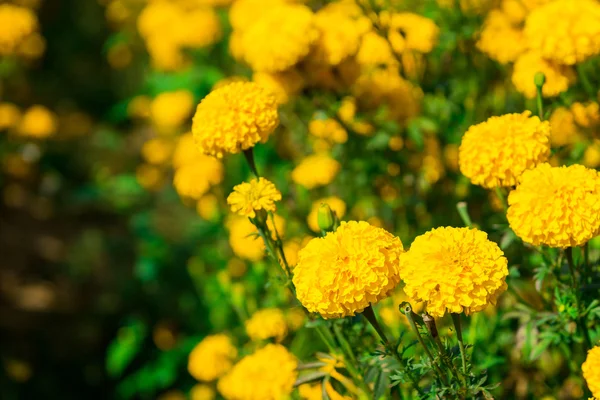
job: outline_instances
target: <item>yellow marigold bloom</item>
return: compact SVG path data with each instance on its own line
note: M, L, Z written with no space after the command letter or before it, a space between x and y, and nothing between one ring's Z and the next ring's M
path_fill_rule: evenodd
M162 184L164 180L164 174L162 170L158 167L154 165L146 164L142 164L136 168L136 181L144 188L148 190L155 190L159 188Z
M26 110L22 117L18 130L21 135L34 138L46 138L56 133L58 123L56 115L44 106L36 105Z
M410 12L403 12L401 13L394 13L390 16L388 37L394 51L398 53L414 51L422 53L430 53L437 43L439 33L439 29L435 23L430 19Z
M27 37L35 32L38 28L38 23L37 16L30 10L26 8L17 6L10 4L0 4L0 55L9 55L15 53L17 48Z
M158 137L160 138L154 138L147 141L143 144L141 151L143 157L148 163L156 165L163 165L170 161L171 156L173 151L173 146L172 141L166 138Z
M223 334L208 335L199 343L196 345L189 355L188 362L188 371L196 380L207 382L215 380L222 376L231 369L234 360L237 356L237 350L227 335Z
M275 73L257 72L253 73L253 81L270 91L275 97L279 104L285 104L289 102L291 98L300 92L304 88L305 84L304 79L298 70L294 69L288 69L290 70Z
M354 56L358 51L363 33L360 29L359 22L346 13L331 8L326 6L316 13L314 20L320 34L312 55L312 59L333 66L337 65L349 57Z
M328 204L331 210L335 212L338 218L343 218L346 213L346 203L338 197L333 196L329 197L323 198L312 203L311 211L308 216L307 221L309 228L314 232L321 232L318 224L318 215L319 209L322 204Z
M274 338L278 341L281 341L287 334L287 325L285 317L282 311L277 308L267 308L255 312L245 323L246 332L250 339L256 341L265 340L270 338Z
M209 191L210 187L221 183L224 174L222 162L214 157L203 155L199 155L193 163L187 164L176 170L173 183L180 196L198 200Z
M582 245L597 235L600 228L600 176L598 172L580 165L574 165L567 167L552 167L548 164L542 164L522 175L518 186L508 197L509 206L507 216L510 225L513 230L524 242L536 245L543 244L552 247L564 248Z
M177 169L187 164L192 163L198 159L203 158L203 155L199 151L195 144L195 141L192 133L189 132L185 134L180 136L175 147L173 154L173 167Z
M17 106L11 103L5 102L0 104L0 131L3 130L15 127L18 123L21 117L21 112Z
M218 216L219 212L219 203L218 199L215 195L211 194L205 194L198 200L196 208L198 214L204 219L208 221L213 221Z
M544 73L546 79L542 91L543 97L554 97L567 90L577 77L574 72L569 66L560 65L542 58L539 53L533 52L528 52L519 56L514 65L512 77L512 81L518 91L522 93L528 98L535 98L537 94L537 89L534 82L535 75L539 72Z
M369 67L373 67L383 65L397 65L398 63L393 54L392 48L387 40L374 31L369 31L363 36L361 44L356 57L357 62L362 66Z
M324 119L317 119L319 118L310 120L308 128L310 134L318 138L325 139L332 142L337 143L344 143L348 140L348 135L346 131L342 125L334 119L330 118Z
M210 386L205 384L197 384L192 387L190 394L190 400L215 400L216 396L215 390Z
M189 63L185 58L182 50L178 45L175 39L171 36L167 34L153 36L145 43L152 62L152 65L155 69L165 71L173 71L181 69Z
M245 182L234 187L232 193L227 197L227 202L231 207L231 211L241 216L255 218L256 216L256 211L263 210L272 212L276 212L276 207L275 202L280 201L282 197L280 192L273 183L261 177L257 179L253 179L248 183Z
M366 222L343 222L335 232L330 232L323 238L313 238L299 253L299 261L294 271L293 281L297 291L298 300L311 312L317 312L325 319L337 318L354 315L361 312L371 304L376 303L387 296L400 281L400 269L399 258L403 250L401 240L381 228L374 227Z
M600 398L600 346L596 346L588 351L587 357L585 361L582 366L582 370L583 376L593 396Z
M436 317L442 317L447 311L451 313L460 313L464 311L467 315L484 309L490 304L495 304L498 296L507 289L505 280L508 273L507 260L497 244L488 240L486 232L468 228L439 227L416 238L408 251L401 256L402 278L406 285L403 291L414 301L423 301L427 303L427 312Z
M322 389L322 385L319 383L314 384L306 383L298 386L298 392L302 400L323 400Z
M244 31L252 25L270 9L286 2L286 0L235 0L230 9L229 10L229 20L234 31Z
M296 166L292 172L292 179L294 182L303 186L309 190L319 186L325 186L332 182L337 175L341 167L341 165L327 154L314 154L303 159L300 164Z
M600 108L599 104L595 102L592 102L585 104L577 102L571 105L570 109L573 114L575 122L582 128L592 128L598 126L600 123Z
M570 109L563 107L557 107L552 113L549 119L551 127L551 136L550 136L552 147L558 147L575 144L580 141L582 137L576 124L574 116Z
M314 16L312 11L306 6L298 4L289 4L283 3L265 11L250 27L242 33L240 44L243 59L254 71L277 72L289 69L308 55L312 45L318 37L318 32L314 24Z
M150 115L153 122L159 129L171 130L175 129L182 125L188 118L193 108L194 102L193 94L186 90L171 92L165 92L158 95L152 102L150 106Z
M265 246L262 240L258 235L257 229L246 217L235 216L227 221L227 227L229 231L229 243L235 255L243 259L254 261L261 260L265 254ZM278 215L274 215L275 225L274 227L270 218L267 221L267 226L271 232L275 239L274 228L276 228L280 236L283 237L285 230L285 219Z
M252 147L259 142L266 142L279 123L277 104L275 97L265 89L256 83L244 82L237 82L213 91L200 102L194 115L192 130L197 146L204 153L220 157L225 153L235 154Z
M297 369L298 362L294 355L289 352L286 348L278 344L268 344L263 348L250 355L243 358L235 365L229 373L218 381L218 390L226 400L280 400L288 397L292 392L294 383L297 377Z
M596 139L586 149L583 156L582 164L589 168L596 168L600 166L600 141Z
M218 41L222 35L221 27L218 15L212 8L196 8L184 14L184 17L173 23L173 28L179 44L184 47L195 48L200 48L208 46Z
M554 0L532 11L525 21L525 35L530 47L540 52L543 57L554 61L559 64L572 65L584 61L590 57L600 54L600 3L594 0Z
M522 29L515 27L507 15L497 10L493 10L487 16L477 44L478 49L485 53L491 58L502 64L506 64L515 61L527 48Z
M525 171L546 160L550 153L549 139L550 135L550 125L547 121L541 122L539 118L527 111L520 114L509 114L498 117L491 117L485 122L470 127L463 137L459 150L459 164L461 173L469 178L472 183L487 188L513 186L517 184L518 177Z

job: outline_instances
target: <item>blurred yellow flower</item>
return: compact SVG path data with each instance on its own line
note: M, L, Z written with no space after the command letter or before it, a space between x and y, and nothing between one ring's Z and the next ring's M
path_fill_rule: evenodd
M34 105L25 111L20 122L18 130L20 135L35 138L46 138L56 133L58 126L58 121L56 115L44 106Z
M197 147L192 133L188 131L188 133L181 135L178 139L173 152L173 167L176 169L180 168L185 165L190 164L196 161L196 160L203 159L204 155L199 151Z
M293 68L288 70L274 73L260 72L255 72L253 75L253 81L262 86L273 94L279 104L285 104L289 102L291 98L301 91L305 84L304 79L298 70Z
M235 215L230 218L227 223L227 227L229 231L229 243L235 255L243 259L254 261L261 260L265 254L265 246L262 240L258 235L257 229L247 218ZM286 226L286 222L284 218L274 214L275 226L273 226L270 217L267 222L267 226L271 232L275 239L274 228L276 228L280 236L284 235Z
M127 109L127 113L130 117L135 118L146 118L150 117L150 108L153 101L148 97L143 95L139 95L131 99L128 104Z
M336 143L344 143L348 140L348 135L346 131L342 125L334 119L330 118L325 119L312 119L309 123L308 129L310 134L318 138L325 139L331 142Z
M551 127L551 134L550 139L553 147L559 147L567 145L571 145L579 142L582 138L581 134L575 123L575 119L571 110L565 107L557 107L552 113L549 119Z
M312 231L317 233L321 231L318 224L318 215L319 209L322 204L328 204L331 210L335 212L338 218L343 218L346 213L346 203L342 200L335 196L331 196L314 201L312 204L311 210L308 216L307 221L309 227Z
M0 4L0 55L10 55L15 53L19 45L30 35L38 30L38 20L36 15L30 9L10 4Z
M295 331L303 327L307 318L305 311L299 307L289 309L286 315L286 319L288 326L291 331Z
M317 312L325 319L337 318L354 315L361 312L371 304L376 303L387 296L400 281L400 267L399 258L404 249L399 239L383 229L371 226L366 222L342 222L336 232L330 232L323 238L312 239L299 253L299 261L294 271L293 281L297 291L298 300L311 312Z
M197 384L192 387L190 394L190 400L215 400L216 396L215 390L210 386L205 384Z
M254 341L258 341L273 338L280 342L287 334L287 323L283 312L277 308L265 308L254 313L245 323L246 332L249 338Z
M196 208L198 214L205 220L210 221L214 221L218 215L219 211L219 202L217 196L209 193L204 195L198 200Z
M322 154L309 155L305 158L296 166L292 172L292 179L294 182L303 186L309 190L319 186L325 186L332 182L338 173L341 167L339 163L328 155L320 153Z
M232 343L230 338L224 334L217 334L207 336L200 342L196 345L189 355L188 362L188 371L194 378L200 381L209 382L217 379L230 370L237 355L237 349Z
M232 212L244 217L256 218L256 211L263 210L269 212L276 212L276 202L281 200L281 194L273 183L264 178L260 177L257 179L252 179L249 183L245 182L234 187L232 193L228 196L227 201L231 208Z
M600 229L600 174L596 171L580 165L557 167L552 167L548 164L541 164L534 169L525 172L521 177L519 184L516 189L509 194L507 218L512 229L523 241L537 246L542 244L552 247L562 248L579 246L584 244L597 235Z
M314 22L319 32L319 36L312 54L310 60L334 66L339 64L347 58L355 55L359 48L363 33L360 28L359 22L346 13L329 6L325 6L316 13L314 18Z
M186 164L175 171L173 183L176 190L180 196L197 200L209 191L210 187L218 184L222 181L224 173L222 162L214 157L204 155L200 155L193 163Z
M577 77L574 72L569 66L560 65L541 57L539 53L530 51L519 56L515 62L512 77L512 81L518 91L525 95L528 98L535 98L537 94L537 89L534 82L535 75L539 72L543 73L545 77L545 83L542 89L542 93L543 97L554 97L567 90Z
M265 142L278 125L279 121L277 108L278 104L274 96L258 84L247 82L238 82L217 89L204 98L198 106L194 116L192 130L196 143L202 152L219 157L226 153L234 154L252 147L259 142Z
M161 137L157 137L149 140L144 143L141 150L142 155L146 162L156 165L163 165L169 162L173 151L173 144L171 140L167 138Z
M590 102L586 104L577 102L576 102L571 105L570 109L573 114L575 122L582 128L593 128L597 127L600 123L600 107L598 103L594 102Z
M298 374L296 370L298 363L297 358L284 347L278 344L267 344L265 347L243 358L233 367L229 373L218 381L218 390L226 400L280 400L288 397L291 393Z
M363 37L358 51L356 57L357 62L364 67L371 68L379 66L390 66L397 65L398 63L393 53L391 46L387 40L374 31L368 31Z
M150 106L150 115L153 123L160 129L168 131L174 130L184 124L190 115L192 111L194 103L194 98L192 93L186 90L182 90L171 92L164 92L155 97Z
M235 0L229 10L229 20L231 25L235 31L241 32L245 30L255 23L259 19L270 9L288 1L286 0Z
M461 173L469 178L473 184L488 188L512 186L516 185L518 177L525 171L546 160L550 153L549 139L550 135L550 125L547 121L541 122L539 118L527 111L520 114L508 114L498 117L491 117L485 122L470 127L463 137L459 150L459 162Z
M439 28L431 19L409 12L402 12L400 13L391 13L389 21L389 30L388 37L394 51L398 53L411 52L427 53L431 52L437 43L439 32Z
M320 383L313 384L307 383L298 386L298 392L302 400L322 400L323 396L322 391L323 391L322 386Z
M589 168L596 168L600 166L600 140L595 139L587 148L584 153L582 163L585 166Z
M0 103L0 131L11 128L16 127L21 117L21 112L19 108L15 105L7 102L2 102L4 103Z
M600 398L600 346L596 346L588 351L587 357L585 361L582 366L582 370L583 376L593 396Z
M498 10L493 10L486 17L477 45L478 49L485 53L491 58L502 64L506 64L515 61L527 48L522 29L514 26L513 23L506 14Z
M600 3L594 0L555 0L533 10L526 20L525 25L525 34L529 47L540 52L541 56L560 64L572 65L584 61L590 57L600 54Z
M432 230L416 238L408 251L400 257L402 279L406 284L403 291L414 301L423 301L427 303L427 312L436 317L443 317L446 312L468 314L480 311L491 304L495 305L498 296L507 289L505 280L508 273L507 260L497 244L488 240L486 233L476 229L464 228L441 227Z

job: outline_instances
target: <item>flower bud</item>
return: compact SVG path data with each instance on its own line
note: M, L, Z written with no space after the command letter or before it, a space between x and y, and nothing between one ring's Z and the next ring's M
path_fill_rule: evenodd
M541 89L545 83L546 79L545 74L541 72L537 72L534 77L534 83L536 87Z
M319 228L323 231L331 231L334 225L334 220L335 220L333 212L328 204L322 203L319 208L317 218Z

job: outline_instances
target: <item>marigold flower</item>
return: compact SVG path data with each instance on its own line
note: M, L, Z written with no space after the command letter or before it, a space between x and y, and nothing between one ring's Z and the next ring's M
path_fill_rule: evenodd
M186 90L180 90L182 91L166 92L162 93L155 97L150 106L150 115L153 122L159 129L172 130L182 125L188 118L192 111L194 103L194 98L192 93Z
M218 381L218 390L226 400L252 400L256 399L267 400L279 400L285 398L291 394L297 375L296 369L298 364L297 359L284 347L278 344L268 344L263 348L250 355L243 358L235 365L229 373Z
M477 44L478 49L485 53L491 58L503 64L514 62L527 48L522 30L514 26L506 14L497 10L493 10L487 16Z
M552 247L562 248L579 246L584 244L598 234L600 227L600 174L596 171L580 165L574 165L567 167L553 167L545 163L523 174L516 189L509 194L508 200L509 206L507 214L508 221L512 229L524 242L536 245L543 244Z
M572 65L584 61L590 57L600 53L600 3L593 0L555 0L533 10L526 20L525 25L525 35L531 49L539 51L543 57L561 64Z
M268 10L281 4L286 2L288 0L235 0L229 10L229 20L231 25L235 31L244 31L256 22Z
M258 84L249 82L237 82L215 90L205 97L198 106L193 119L192 131L197 145L202 152L221 158L225 152L234 154L250 148L259 142L265 142L278 125L279 121L277 108L278 104L274 96Z
M282 311L277 308L267 308L258 311L253 314L251 318L246 321L245 326L247 335L249 336L251 340L258 341L273 338L280 342L287 334L287 324L286 319Z
M154 138L147 141L143 144L141 151L143 157L148 163L156 165L161 165L165 164L170 161L171 156L173 151L173 146L172 141L167 138L161 137L157 137L159 138Z
M18 128L20 135L35 138L46 138L56 133L58 123L56 115L44 106L36 105L26 110L23 115Z
M205 384L197 384L192 387L190 394L190 400L215 400L216 396L215 390L210 386Z
M570 109L573 114L575 122L582 128L593 128L597 127L600 123L600 107L598 103L594 102L587 103L587 104L576 102L571 105Z
M361 312L370 305L376 303L386 297L400 281L400 269L399 258L403 250L401 240L383 229L372 226L366 222L343 222L335 232L330 232L323 238L313 238L299 253L299 260L294 272L293 280L299 301L311 312L318 312L325 319L337 318L354 315Z
M248 183L245 182L234 187L232 193L227 197L227 202L231 207L231 211L241 216L253 218L256 217L256 211L263 210L272 212L276 212L276 207L275 202L280 201L282 197L281 194L273 183L261 177L257 179L253 179Z
M308 189L312 189L319 186L324 186L332 182L335 177L338 173L341 167L339 163L328 155L326 154L316 154L307 157L302 160L300 164L296 166L292 172L292 180L296 183L301 185Z
M576 124L574 115L571 110L565 107L557 107L552 113L549 119L551 127L551 134L550 139L553 147L557 147L574 144L578 142L583 138Z
M550 133L550 126L548 122L541 122L538 117L533 116L527 111L520 114L509 114L498 117L491 117L485 122L470 127L463 137L459 150L459 163L462 174L468 177L472 183L487 188L516 185L518 177L525 171L546 160L550 153L549 137Z
M374 31L369 31L363 36L361 44L356 57L357 62L362 66L367 67L371 67L383 65L391 66L399 64L393 54L392 48L387 40Z
M586 382L588 387L592 393L594 397L600 398L600 346L596 346L588 351L587 357L585 361L582 366L582 370L583 376Z
M539 72L543 73L545 77L545 84L543 85L542 92L543 97L554 97L567 90L577 77L574 72L569 66L559 65L541 57L539 53L535 52L528 52L519 56L515 62L512 77L512 81L518 91L522 93L528 98L535 98L537 94L537 89L534 80L535 75Z
M301 91L305 85L304 79L297 69L291 69L284 71L275 73L257 72L253 73L253 81L269 90L275 97L279 104L285 104L289 102L291 98Z
M312 203L311 211L308 216L307 221L309 228L314 232L321 232L318 224L318 215L319 209L322 204L328 204L332 211L335 211L337 217L341 219L346 213L346 203L338 197L333 196L329 197L323 198Z
M466 228L441 227L432 230L416 238L408 251L399 258L402 268L402 278L406 284L403 291L414 301L427 301L427 312L436 317L442 317L446 312L459 313L464 311L467 315L484 309L490 304L495 304L498 296L507 289L505 279L508 274L507 260L497 244L488 240L485 232L476 229Z
M177 169L187 164L193 163L195 161L200 158L203 158L204 154L200 153L197 147L192 133L188 131L188 133L181 135L177 141L175 148L173 152L173 167Z
M318 39L318 31L314 25L313 12L306 5L282 3L267 10L251 25L243 32L239 43L243 60L255 71L278 72L289 69L308 55L312 44Z
M207 382L217 379L230 370L233 364L233 360L237 357L237 350L227 335L223 334L208 335L200 342L196 345L189 355L188 362L188 371L196 380Z
M348 140L348 135L346 131L342 125L334 119L330 118L324 119L317 119L319 118L310 120L308 129L310 134L318 138L325 139L334 143L344 143Z
M10 4L0 4L0 55L9 55L15 53L18 47L24 40L38 29L38 20L36 15L30 9Z
M339 64L344 60L356 54L359 48L363 33L360 29L359 21L353 18L346 13L342 12L331 7L326 6L317 12L314 19L315 24L318 29L320 34L311 58L317 61L334 66Z
M589 168L597 168L600 164L600 140L595 139L586 149L583 156L582 163L585 166Z
M210 187L221 183L224 174L223 165L221 161L213 157L200 154L193 163L187 164L176 170L173 183L180 196L197 200L201 198L205 193L209 191Z
M409 12L404 12L400 13L394 13L390 15L388 37L394 51L398 53L414 51L422 53L428 53L432 51L437 42L439 33L439 29L435 23L431 19Z
M17 106L11 103L5 102L0 103L0 131L17 126L18 123L21 117L21 112Z

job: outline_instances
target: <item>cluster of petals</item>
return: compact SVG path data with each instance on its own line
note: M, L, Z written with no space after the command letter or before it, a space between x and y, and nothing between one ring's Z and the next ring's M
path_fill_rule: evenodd
M254 218L256 215L256 211L263 210L272 212L276 211L276 206L275 202L280 201L282 197L279 191L273 183L264 178L260 177L257 179L253 179L249 182L245 182L234 187L232 193L228 196L227 201L231 208L232 212L245 217Z
M600 346L596 346L588 351L587 357L585 361L582 366L582 370L583 376L586 382L588 387L592 393L596 398L600 398Z
M200 381L212 381L218 379L232 367L234 359L237 357L237 349L232 343L230 338L224 334L216 334L205 337L200 343L198 343L191 352L188 359L188 371L194 378Z
M257 311L253 314L251 318L246 321L245 325L247 336L256 341L274 338L280 342L286 335L288 330L285 316L281 310L277 308L268 308Z

